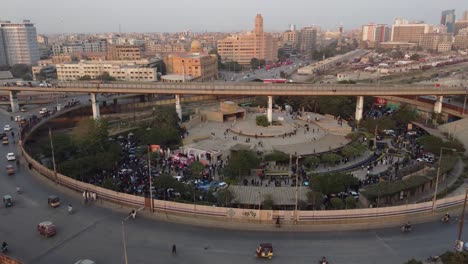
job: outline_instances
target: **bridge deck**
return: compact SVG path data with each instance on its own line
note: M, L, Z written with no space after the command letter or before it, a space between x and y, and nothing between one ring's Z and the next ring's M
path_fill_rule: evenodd
M277 96L331 96L335 95L348 96L387 96L410 95L463 95L467 93L466 87L456 87L428 85L343 85L338 84L323 85L299 83L277 84L267 84L255 82L229 83L164 83L160 82L154 83L126 83L116 82L100 84L85 82L59 82L56 87L18 87L14 86L6 87L0 87L0 91L18 91L69 92L98 93L121 93L144 94L170 94L211 95L254 95Z

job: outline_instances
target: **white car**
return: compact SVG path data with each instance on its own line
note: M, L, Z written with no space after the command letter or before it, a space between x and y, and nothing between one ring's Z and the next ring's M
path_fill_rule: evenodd
M16 158L14 153L7 153L6 157L8 161L14 161Z
M39 114L44 114L48 113L49 110L46 108L42 108L39 112Z
M382 131L387 135L391 135L395 134L395 131L391 129L387 129Z
M417 132L415 131L409 131L408 130L407 135L412 136L417 135Z
M86 259L82 260L80 260L74 264L95 264L97 263L92 260Z
M13 128L9 125L5 125L4 127L4 131L9 131Z

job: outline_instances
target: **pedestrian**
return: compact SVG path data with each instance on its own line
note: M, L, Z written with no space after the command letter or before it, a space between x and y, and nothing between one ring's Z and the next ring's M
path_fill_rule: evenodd
M177 254L176 250L176 246L174 243L172 246L172 254L175 255Z

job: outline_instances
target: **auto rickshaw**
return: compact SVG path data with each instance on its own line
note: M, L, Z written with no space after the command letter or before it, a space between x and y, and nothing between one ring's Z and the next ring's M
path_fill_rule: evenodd
M12 207L13 205L12 196L10 195L4 195L3 200L4 206L7 207Z
M256 252L256 257L261 258L266 258L271 259L273 256L273 248L271 243L261 243L257 249Z
M6 170L8 175L12 175L15 174L15 167L14 169L13 165L6 165Z
M56 233L56 226L50 221L46 221L42 222L37 225L37 229L40 235L42 235L46 237L51 237L55 235Z
M9 144L8 136L7 138L6 136L2 138L2 144L5 145Z
M48 202L49 206L53 207L54 208L59 206L60 205L60 201L59 197L54 195L50 195L48 198Z

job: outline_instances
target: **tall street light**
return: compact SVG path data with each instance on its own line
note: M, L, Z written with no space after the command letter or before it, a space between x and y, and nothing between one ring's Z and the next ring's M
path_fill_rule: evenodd
M299 187L298 183L299 173L299 156L296 156L296 182L295 199L295 220L296 224L298 220L298 191Z
M125 221L127 221L129 219L130 215L129 215L121 221L122 229L123 248L124 252L124 263L127 264L128 264L128 258L127 251L126 240L125 225Z
M148 154L147 152L148 158L148 164L149 182L150 200L150 205L151 211L153 214L154 210L153 201L152 184L151 166L151 152L150 145L148 145Z
M440 153L437 172L436 178L435 189L433 199L432 210L433 214L436 208L436 198L438 189L438 185L440 173L441 164L442 158L443 150L449 150L453 152L454 152L458 151L455 149L443 147L440 148Z
M457 245L460 240L461 242L461 238L463 230L464 221L465 211L468 195L468 188L465 188L465 196L463 208L461 218L459 225L458 238L457 243Z
M54 149L53 145L52 136L51 128L49 126L49 136L51 149L52 155L52 159L54 174L54 178L56 183L58 184L58 180L56 167L55 158Z

